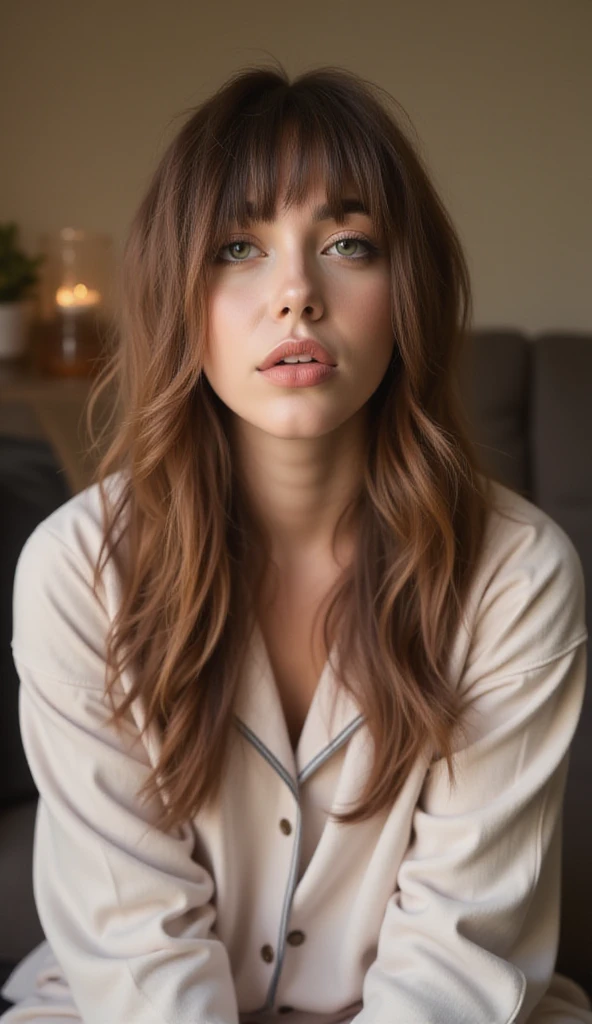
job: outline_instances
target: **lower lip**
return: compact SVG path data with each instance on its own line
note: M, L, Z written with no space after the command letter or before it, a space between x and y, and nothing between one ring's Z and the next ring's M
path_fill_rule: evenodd
M320 363L301 363L299 364L289 364L277 365L258 372L269 381L274 384L285 387L305 387L317 385L329 379L336 372L336 366Z

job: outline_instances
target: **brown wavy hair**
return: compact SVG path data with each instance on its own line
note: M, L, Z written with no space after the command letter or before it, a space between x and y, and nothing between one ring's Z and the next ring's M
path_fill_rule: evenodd
M120 307L106 361L93 389L87 413L91 430L94 405L106 388L115 396L108 445L97 471L104 519L104 538L95 569L95 591L107 560L113 559L121 579L121 602L107 638L107 686L115 725L136 698L142 699L147 726L156 721L163 734L159 763L141 792L164 798L158 825L166 829L190 818L216 798L230 742L241 742L233 716L233 702L269 552L267 540L250 511L229 443L228 411L203 375L209 269L232 221L244 222L247 186L253 187L257 217L274 216L280 156L292 139L287 203L304 201L311 175L320 168L329 203L339 219L344 182L353 181L372 218L387 237L392 281L394 356L383 380L368 402L368 450L359 493L341 517L359 522L355 556L328 596L321 622L327 651L339 638L338 682L355 696L373 741L374 767L358 805L334 821L360 822L393 803L418 756L436 752L445 758L453 784L453 734L463 726L463 706L447 674L447 661L484 540L488 514L494 504L490 475L484 474L472 445L455 375L472 310L469 275L459 240L416 149L398 122L407 116L388 92L340 67L318 67L290 81L281 65L244 67L190 114L165 151L131 223L124 253ZM112 692L121 671L132 668L133 687L116 708ZM117 501L107 495L106 478L120 473Z

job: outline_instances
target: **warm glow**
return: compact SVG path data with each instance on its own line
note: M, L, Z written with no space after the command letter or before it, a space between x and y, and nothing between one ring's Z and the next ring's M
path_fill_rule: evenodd
M56 293L56 301L59 306L65 309L85 309L97 305L100 301L101 297L99 292L88 288L83 283L78 283L72 288L63 286L58 289Z

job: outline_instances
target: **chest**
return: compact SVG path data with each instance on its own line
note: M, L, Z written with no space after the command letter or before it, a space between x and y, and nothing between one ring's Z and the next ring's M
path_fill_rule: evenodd
M259 613L259 623L278 691L293 749L296 747L327 657L327 652L323 641L320 605L321 601L318 589L312 586L277 590L273 599L262 606Z
M265 626L261 625L271 666L280 698L292 746L296 748L324 663L325 659L313 657L309 650L311 639L310 633L300 627L286 630L285 624L268 622Z

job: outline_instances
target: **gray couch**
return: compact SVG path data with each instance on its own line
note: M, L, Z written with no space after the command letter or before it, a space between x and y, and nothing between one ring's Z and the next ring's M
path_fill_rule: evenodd
M579 552L586 578L587 594L592 595L592 335L555 333L529 338L517 331L478 331L472 336L461 374L461 390L465 395L473 432L486 469L546 511L568 533ZM0 747L4 753L0 781L0 966L5 977L13 965L44 937L35 910L32 888L32 844L37 794L20 746L16 694L18 683L7 669L2 680L2 731ZM563 889L561 935L556 969L578 981L592 996L592 703L592 688L588 685L584 709L572 749L564 812ZM39 504L28 521L17 508L22 534L41 516ZM592 596L587 603L587 627L592 635ZM48 501L60 502L56 491ZM592 671L589 663L588 684Z

